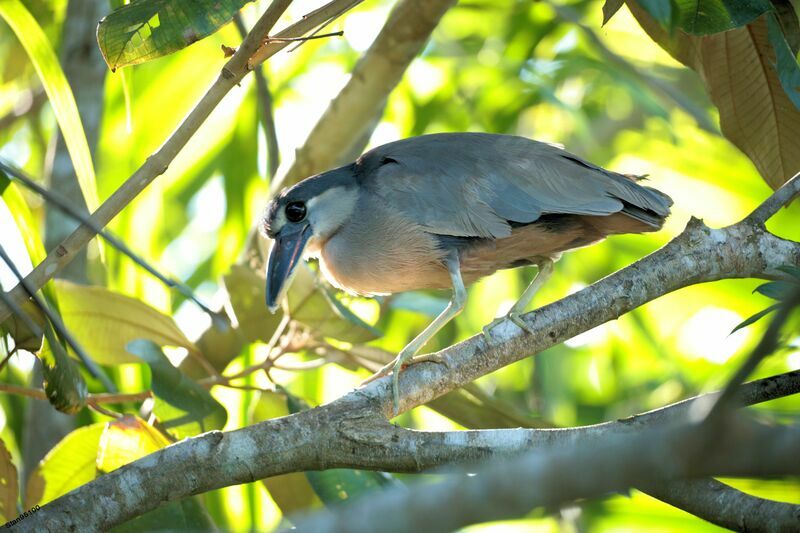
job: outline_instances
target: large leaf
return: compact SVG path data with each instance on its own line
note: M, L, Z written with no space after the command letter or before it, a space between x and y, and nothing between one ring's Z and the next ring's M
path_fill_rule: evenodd
M713 102L719 110L721 128L724 135L750 158L766 182L776 189L800 169L800 111L791 101L784 90L779 76L775 69L776 55L770 43L765 16L744 27L704 37L695 37L677 29L671 37L636 1L630 0L628 4L633 14L650 37L678 60L697 71L701 76Z
M17 500L19 491L17 470L11 459L11 455L1 438L0 441L0 521L5 522L9 521L17 516Z
M726 31L746 25L765 13L772 10L772 6L769 0L675 0L675 4L678 10L678 26L686 32L695 35L707 35ZM665 6L671 3L665 0L642 0L642 5L649 11L651 15L659 19L664 16ZM662 3L662 8L656 5Z
M338 300L323 286L317 282L313 273L309 267L303 263L297 266L295 270L296 274L286 295L284 311L288 311L291 318L310 327L315 334L322 337L329 337L353 343L362 343L379 337L381 332L366 323L354 314Z
M147 339L161 346L179 346L196 353L198 349L179 329L172 318L136 299L99 287L80 285L58 279L56 282L62 319L68 328L84 348L98 363L107 365L142 362L126 350L127 343L135 339Z
M240 265L233 265L230 272L223 279L235 315L238 322L238 328L242 337L245 342L263 341L268 342L282 318L282 313L271 314L265 304L265 279L250 268Z
M155 428L137 417L128 415L120 419L107 423L100 439L96 462L97 471L107 473L167 446L170 441ZM215 529L214 525L196 498L188 498L180 501L171 502L121 525L111 530L117 532L132 532L162 530L166 528L181 531L205 531Z
M99 205L95 175L90 151L81 120L73 94L54 51L42 29L20 0L0 0L0 17L4 18L22 44L40 78L50 102L71 159L85 201L90 211L94 211Z
M191 497L178 501L169 503L109 530L113 533L139 533L145 531L171 531L182 532L217 531L217 527L199 501L197 497Z
M97 30L97 40L104 58L112 71L124 66L142 63L178 51L211 34L229 21L240 8L251 0L132 0L130 3L116 10L100 21Z
M135 416L127 415L119 419L107 423L100 439L96 463L97 470L102 473L108 473L164 447L170 443L168 439L155 428Z
M186 376L178 369L171 364L158 345L149 340L139 339L128 343L127 350L147 363L151 370L151 387L155 397L154 414L170 434L179 439L215 429L222 429L227 419L227 412L223 406L212 397L208 390Z
M76 429L63 438L44 458L29 477L26 492L24 507L29 509L37 505L42 505L96 478L96 460L99 442L105 427L105 423L96 423Z

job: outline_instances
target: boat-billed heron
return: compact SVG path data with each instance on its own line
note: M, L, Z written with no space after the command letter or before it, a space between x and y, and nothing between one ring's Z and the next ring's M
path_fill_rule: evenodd
M366 152L353 163L308 178L279 194L269 205L263 220L263 231L274 240L266 271L266 303L274 312L289 284L294 270L303 256L318 257L321 271L334 286L359 295L379 295L419 289L453 289L452 299L444 311L398 354L397 358L374 376L384 376L392 370L395 413L399 402L398 377L401 368L448 322L463 309L466 298L465 286L498 270L536 264L540 272L507 315L483 328L489 342L492 326L507 318L522 329L529 329L520 316L562 252L591 244L612 234L650 232L659 229L670 212L671 199L663 193L637 183L637 178L603 169L556 146L516 136L474 133L429 134L389 143Z

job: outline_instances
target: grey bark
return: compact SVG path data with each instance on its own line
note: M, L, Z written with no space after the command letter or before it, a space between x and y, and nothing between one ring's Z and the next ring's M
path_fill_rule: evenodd
M526 452L521 457L494 459L477 467L459 471L445 482L414 487L409 490L388 490L356 501L351 505L327 509L305 519L295 521L297 531L318 533L405 532L415 531L448 532L475 523L518 516L538 507L552 508L577 499L599 497L643 483L655 483L716 474L739 476L791 475L800 473L800 463L796 459L796 451L800 443L800 427L770 427L753 423L742 417L717 425L684 423L680 425L652 428L627 435L615 435L600 439L590 438ZM800 527L800 518L795 514L799 506L786 505L788 520L781 522L776 530L795 531ZM752 516L753 523L776 523L776 517Z
M103 96L106 67L94 38L96 24L109 9L106 1L69 0L62 35L60 63L74 94L90 150L94 155L97 144L104 100ZM56 411L47 401L30 399L28 403L23 441L24 456L23 481L49 450L75 427L75 418ZM58 131L50 181L50 190L85 212L86 206L63 138ZM45 245L47 250L51 250L78 226L75 220L65 215L59 209L47 208L45 223ZM76 282L87 282L85 247L60 274L61 278ZM40 366L37 362L32 378L32 384L41 388L42 378Z

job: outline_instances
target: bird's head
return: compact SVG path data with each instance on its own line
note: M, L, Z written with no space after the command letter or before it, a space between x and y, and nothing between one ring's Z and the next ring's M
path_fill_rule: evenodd
M261 228L265 235L274 240L268 261L266 275L266 303L271 312L275 312L292 279L295 270L304 253L316 254L323 244L346 223L353 213L358 196L358 188L354 165L349 165L305 179L291 188L285 189L270 202L262 219Z

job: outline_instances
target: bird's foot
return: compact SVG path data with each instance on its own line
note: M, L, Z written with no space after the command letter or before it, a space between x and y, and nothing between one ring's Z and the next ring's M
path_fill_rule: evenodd
M399 353L397 357L374 374L362 382L362 386L392 373L393 416L399 415L400 394L399 387L399 375L402 369L406 366L422 362L431 362L448 365L440 354L426 354L414 357L412 350L404 349Z
M491 330L502 323L510 321L522 330L530 334L534 334L533 330L522 318L519 312L512 310L504 316L496 318L493 321L482 328L483 334L486 341L490 344L494 344L496 340L492 337Z

